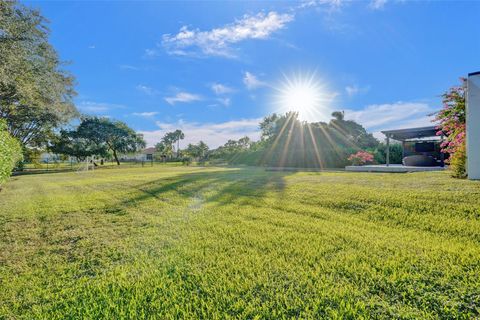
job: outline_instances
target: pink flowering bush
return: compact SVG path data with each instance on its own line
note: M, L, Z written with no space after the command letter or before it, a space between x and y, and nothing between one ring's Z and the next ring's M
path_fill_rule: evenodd
M441 144L442 152L451 154L450 155L449 163L454 177L465 177L466 175L465 167L466 159L465 145L466 131L466 124L465 91L465 86L463 85L453 87L443 94L443 108L436 114L435 121L439 122L437 135L444 135L446 140ZM464 79L460 80L464 83Z
M352 165L364 165L364 164L373 162L374 158L373 154L370 153L365 151L358 151L357 153L353 154L351 154L348 158L349 161L351 161Z

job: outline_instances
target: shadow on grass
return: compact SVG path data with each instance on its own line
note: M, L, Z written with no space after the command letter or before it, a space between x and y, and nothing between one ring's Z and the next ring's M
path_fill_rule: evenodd
M280 197L285 187L284 178L294 172L268 172L262 169L253 169L237 168L237 169L203 172L188 173L147 182L133 187L142 193L138 195L124 200L121 205L127 206L131 206L143 201L154 198L161 201L169 202L179 198L184 201L185 200L199 198L206 203L216 203L220 205L232 203L237 203L241 200L261 199L268 191L275 191Z
M43 169L30 169L22 171L13 171L12 176L32 175L48 174L59 173L63 173L74 172L78 170L68 168L66 169L47 169L49 170Z

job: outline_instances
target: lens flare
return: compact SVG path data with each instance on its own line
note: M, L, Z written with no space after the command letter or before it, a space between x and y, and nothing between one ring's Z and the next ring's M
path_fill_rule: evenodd
M314 72L309 74L300 74L289 76L283 75L283 80L277 88L275 88L276 92L275 103L275 111L282 114L291 111L298 112L300 120L312 122L319 121L325 121L329 119L331 114L330 104L336 95L329 92L326 86L319 81Z

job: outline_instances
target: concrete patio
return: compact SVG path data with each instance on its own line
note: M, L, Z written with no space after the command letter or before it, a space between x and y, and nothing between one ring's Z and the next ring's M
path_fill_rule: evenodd
M374 165L352 166L348 166L344 169L347 171L356 172L383 172L400 173L413 172L434 171L442 171L446 169L446 167L435 166L433 167L406 166L399 164L391 164L388 166L384 164L380 165Z

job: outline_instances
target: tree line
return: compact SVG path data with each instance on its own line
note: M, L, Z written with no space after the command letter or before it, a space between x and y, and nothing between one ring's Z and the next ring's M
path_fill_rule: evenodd
M224 145L210 152L210 159L222 159L231 164L260 165L264 166L285 167L328 168L339 168L349 164L348 157L356 152L366 150L374 156L374 160L379 163L384 163L386 146L380 142L361 125L351 120L346 120L343 112L335 111L332 115L332 119L328 122L318 122L310 123L298 120L298 113L290 112L283 115L273 114L264 118L259 125L261 132L261 137L259 141L253 141L246 137L236 140L230 140ZM401 145L392 144L390 150L392 163L401 163L402 155Z
M187 164L195 160L204 162L208 157L209 153L209 149L208 145L204 141L200 141L196 144L189 143L187 147L182 150L180 148L180 140L183 140L185 138L185 134L179 129L176 130L171 132L167 132L162 138L161 141L155 144L155 149L157 157L165 161L168 160L174 160L176 161L180 160Z
M185 149L180 150L179 143L185 136L181 129L166 133L161 140L155 147L157 157L165 160L182 161L189 163L194 160L201 161L221 162L236 165L242 165L289 167L340 168L350 164L349 157L356 152L365 151L372 155L375 162L384 164L386 155L386 147L384 143L380 142L362 126L354 121L345 119L344 112L336 111L332 113L332 119L328 122L318 122L310 123L298 120L298 113L290 112L282 115L274 114L267 116L259 124L261 135L260 141L253 141L247 135L237 140L230 139L223 146L210 150L202 140L197 144L189 144ZM391 163L402 163L402 148L400 144L390 144L390 151Z

